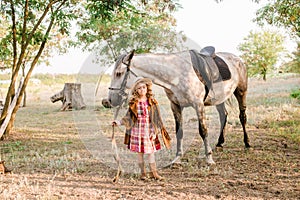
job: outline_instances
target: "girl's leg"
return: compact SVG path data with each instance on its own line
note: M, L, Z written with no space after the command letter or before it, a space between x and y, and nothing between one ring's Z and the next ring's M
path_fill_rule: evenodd
M150 153L152 154L148 154L148 158L150 167L152 173L151 177L152 177L158 180L164 180L164 178L157 173L157 169L155 160L155 156L154 153Z
M155 154L153 153L149 154L148 155L148 159L149 163L154 163L155 161Z
M138 164L141 171L141 175L140 178L141 180L145 180L146 178L146 169L144 161L144 153L138 153Z
M137 156L138 159L138 163L144 163L144 153L138 153Z

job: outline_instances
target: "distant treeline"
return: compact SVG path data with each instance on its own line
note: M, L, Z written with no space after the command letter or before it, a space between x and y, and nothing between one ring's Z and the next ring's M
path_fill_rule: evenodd
M108 82L110 80L110 76L106 74L99 75L93 74L35 74L31 76L31 79L36 79L40 80L42 84L46 85L59 84L63 84L69 82L83 82L87 83L88 82L93 83L97 83L100 78L101 78L101 82L102 81ZM11 75L7 73L0 74L0 80L9 80L11 79Z

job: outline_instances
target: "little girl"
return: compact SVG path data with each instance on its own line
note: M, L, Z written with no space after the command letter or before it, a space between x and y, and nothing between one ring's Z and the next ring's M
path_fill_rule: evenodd
M149 163L151 171L151 177L160 180L165 179L157 173L157 171L154 153L161 149L161 144L159 140L158 135L159 131L161 132L164 143L167 148L170 148L170 138L168 134L163 125L159 110L158 103L153 96L152 91L152 83L150 79L144 78L140 78L134 85L131 92L132 96L129 102L129 108L125 116L119 121L117 120L113 121L112 125L122 125L126 126L126 131L125 138L124 142L132 152L137 152L138 158L138 164L141 170L141 179L144 180L147 178L146 173L146 169L144 161L144 153L148 156Z

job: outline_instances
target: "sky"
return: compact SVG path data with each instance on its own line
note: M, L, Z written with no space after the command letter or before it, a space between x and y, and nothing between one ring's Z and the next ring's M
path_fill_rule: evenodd
M213 0L198 1L190 0L181 0L183 8L175 15L178 25L178 31L183 31L192 40L202 47L214 45L217 51L228 51L237 54L238 52L236 48L238 44L242 42L243 38L247 36L249 32L257 27L252 21L255 16L255 11L259 8L258 4L254 3L250 0L224 0L218 4Z
M177 29L179 31L183 31L189 39L201 47L210 46L214 46L217 51L227 51L238 55L239 53L237 47L250 32L252 30L258 29L257 25L252 20L255 16L256 10L262 6L255 3L250 0L224 0L220 3L217 3L213 0L180 0L182 7L175 15L178 24ZM53 57L50 61L51 66L37 66L33 73L52 73L56 74L60 73L69 74L75 74L81 71L85 67L87 63L90 63L92 68L98 68L97 64L91 64L91 53L81 52L80 49L71 49L68 54Z

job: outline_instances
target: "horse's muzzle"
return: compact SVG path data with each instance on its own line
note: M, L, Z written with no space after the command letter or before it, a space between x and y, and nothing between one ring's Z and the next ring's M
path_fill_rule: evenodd
M106 108L112 108L113 107L108 99L107 100L106 98L102 100L102 105Z

